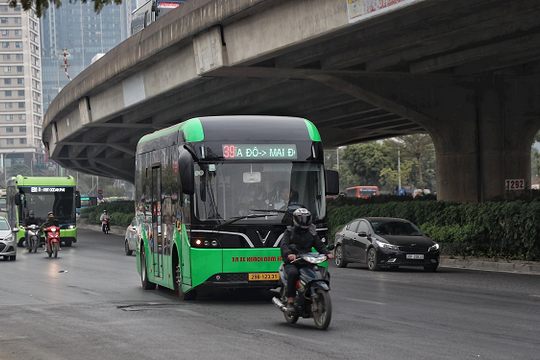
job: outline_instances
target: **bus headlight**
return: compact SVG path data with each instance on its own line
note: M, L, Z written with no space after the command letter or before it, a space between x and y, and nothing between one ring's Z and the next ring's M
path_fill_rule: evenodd
M216 239L205 239L197 238L193 240L192 241L192 246L194 246L200 248L219 248L220 244L218 240Z

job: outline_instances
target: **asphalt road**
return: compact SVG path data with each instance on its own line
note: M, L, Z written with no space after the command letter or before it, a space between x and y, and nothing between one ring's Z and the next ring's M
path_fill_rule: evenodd
M0 359L274 359L279 358L310 359L537 359L540 348L540 276L441 268L434 274L418 269L372 272L361 266L339 269L331 265L332 283L333 319L328 331L316 330L312 319L300 319L296 325L286 325L282 314L271 302L269 293L243 291L202 293L196 301L188 302L177 301L170 290L142 291L134 257L124 255L122 236L79 229L79 242L70 248L64 247L58 258L52 259L42 252L29 254L20 247L16 262L0 261Z

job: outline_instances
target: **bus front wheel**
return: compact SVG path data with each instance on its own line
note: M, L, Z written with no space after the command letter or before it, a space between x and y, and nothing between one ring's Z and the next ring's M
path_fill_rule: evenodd
M197 295L197 290L192 290L186 293L182 290L181 281L182 277L181 276L181 271L180 266L176 263L175 270L175 277L174 288L175 292L180 300L195 300L195 299Z
M144 247L143 245L141 248L140 264L141 268L140 276L141 274L141 283L144 290L154 290L156 286L156 284L151 282L148 278L147 265Z

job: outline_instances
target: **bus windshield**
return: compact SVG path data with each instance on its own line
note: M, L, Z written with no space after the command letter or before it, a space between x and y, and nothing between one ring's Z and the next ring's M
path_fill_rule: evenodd
M286 205L303 206L312 212L314 220L323 219L326 214L324 198L324 183L322 164L310 163L249 163L217 162L195 164L195 179L196 189L194 209L196 217L201 221L212 220L228 220L240 216L261 213L256 210L286 209ZM270 216L241 220L242 221L260 221L279 222L283 219L284 213L274 212L266 212Z
M21 194L21 203L19 217L21 220L28 216L28 211L33 210L36 218L46 219L49 211L53 211L55 217L61 222L75 222L75 209L73 209L75 188L71 187L56 187L52 188L30 187L20 187L19 191Z

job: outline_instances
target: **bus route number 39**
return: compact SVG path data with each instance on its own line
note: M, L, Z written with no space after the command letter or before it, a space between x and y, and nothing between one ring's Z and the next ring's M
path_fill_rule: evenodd
M279 273L250 273L249 276L249 281L259 281L278 280L279 278Z
M523 179L506 179L505 182L505 190L524 190L525 188L525 180Z

